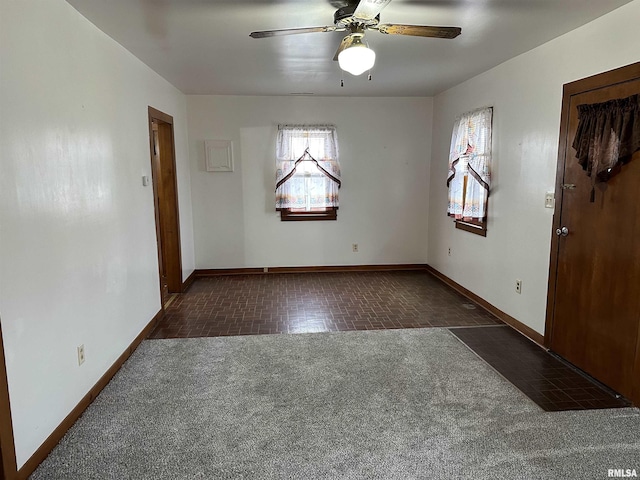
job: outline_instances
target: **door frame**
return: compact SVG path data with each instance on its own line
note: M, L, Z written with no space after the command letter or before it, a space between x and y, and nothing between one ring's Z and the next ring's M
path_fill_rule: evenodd
M161 276L162 268L162 262L171 268L165 268L165 273L169 287L169 293L181 293L183 289L179 214L175 148L175 138L173 117L148 105L148 120L150 151L155 218L159 265L159 276ZM163 173L171 176L175 194L171 201L171 205L166 213L173 227L174 235L167 233L170 238L162 238L160 226L160 207L157 194L157 186L159 179L155 178L153 125L153 121L169 125L171 133L171 152L172 161L169 169L164 169ZM163 256L163 250L168 254ZM161 248L165 242L165 249ZM163 282L160 277L159 283Z
M563 90L562 107L555 190L556 198L553 220L552 232L561 227L561 214L564 191L562 187L564 179L571 100L572 96L630 81L640 78L640 62L632 64L565 84ZM560 239L557 235L552 235L549 274L544 342L544 346L549 349L554 325L554 313L556 294L556 288ZM640 333L637 339L635 359L633 369L634 375L633 392L631 400L635 405L640 405Z
M0 323L0 480L12 480L17 478L17 464L14 439L7 377L1 322Z

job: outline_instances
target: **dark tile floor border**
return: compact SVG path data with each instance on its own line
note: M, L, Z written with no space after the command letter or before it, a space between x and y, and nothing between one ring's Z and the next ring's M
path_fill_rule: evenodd
M508 326L492 326L467 328L469 327L450 328L451 332L463 343L545 411L579 410L627 407L631 405L629 401L613 392L575 367L545 350L524 336Z

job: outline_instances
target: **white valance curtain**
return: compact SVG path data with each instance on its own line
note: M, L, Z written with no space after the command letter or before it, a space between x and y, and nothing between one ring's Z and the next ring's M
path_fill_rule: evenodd
M338 190L341 184L337 133L334 125L279 125L276 146L276 209L303 209L307 210L339 207Z
M482 221L486 216L487 201L490 188L492 108L488 107L467 113L456 119L453 130L449 158L449 167L447 180L448 192L448 204L447 213L456 219Z

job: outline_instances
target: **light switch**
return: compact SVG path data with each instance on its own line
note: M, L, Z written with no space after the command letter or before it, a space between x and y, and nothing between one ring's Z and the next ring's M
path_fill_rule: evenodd
M554 208L555 206L555 192L553 191L548 191L545 196L545 208Z
M142 176L142 185L146 187L147 186L149 185L149 177L145 175L146 176Z

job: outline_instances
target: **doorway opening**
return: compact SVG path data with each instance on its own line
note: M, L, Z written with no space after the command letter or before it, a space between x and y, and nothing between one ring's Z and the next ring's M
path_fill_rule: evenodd
M151 107L148 108L151 161L158 254L161 300L163 308L171 302L174 294L182 292L182 274L177 187L173 117Z

